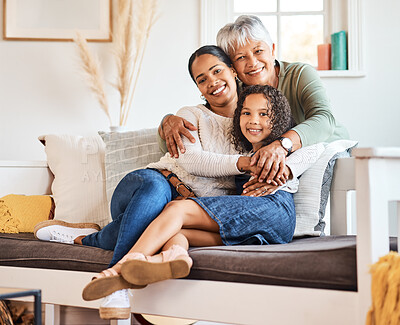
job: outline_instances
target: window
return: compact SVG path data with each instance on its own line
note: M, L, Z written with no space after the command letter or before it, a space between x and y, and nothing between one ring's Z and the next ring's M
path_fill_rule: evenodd
M215 38L218 31L224 24L234 21L240 14L250 14L257 15L263 21L276 45L277 59L293 62L298 61L305 62L317 67L317 45L323 43L330 43L330 34L343 30L347 31L348 45L348 70L324 71L319 72L322 77L340 76L345 77L363 76L362 68L360 0L247 0L202 0L202 40L202 44L215 44Z
M324 26L327 20L324 6L325 0L310 0L306 1L290 0L272 0L268 1L256 0L251 1L245 0L233 0L233 20L242 14L250 14L257 15L262 21L269 31L276 46L277 54L278 59L291 62L301 61L317 67L317 53L316 49L318 44L324 43Z

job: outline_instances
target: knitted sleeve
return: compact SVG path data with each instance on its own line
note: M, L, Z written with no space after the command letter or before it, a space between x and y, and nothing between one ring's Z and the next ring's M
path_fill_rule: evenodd
M237 168L237 161L241 155L237 154L232 155L224 153L218 153L204 150L204 145L211 143L217 147L218 147L218 141L227 140L222 137L213 140L210 130L199 128L199 120L203 114L200 110L196 113L196 107L185 107L178 111L177 115L183 117L197 127L198 131L190 131L196 141L193 143L184 137L182 139L186 149L186 153L180 155L176 160L179 165L192 175L208 177L216 177L237 175L242 173ZM223 130L218 130L218 132L223 132ZM211 115L209 118L213 118Z
M292 153L287 159L286 163L291 170L293 175L293 179L297 178L315 163L319 158L325 149L324 145L322 143L318 143L313 145L301 148Z

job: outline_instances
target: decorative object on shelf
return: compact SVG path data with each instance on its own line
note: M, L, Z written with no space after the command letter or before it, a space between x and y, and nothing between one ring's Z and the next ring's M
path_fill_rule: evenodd
M320 44L317 46L318 56L318 65L317 70L331 70L331 45L332 44L329 43L325 44Z
M105 42L109 42L112 40L111 36L112 4L111 0L82 1L78 0L32 0L28 1L16 0L3 0L3 39L8 40L33 41L72 41L77 29L88 41Z
M118 90L120 97L118 126L125 126L132 106L135 90L137 85L150 32L158 17L157 14L158 0L118 0L117 7L116 26L114 35L114 55L118 72L117 81L112 85ZM113 125L106 94L104 87L104 81L100 64L95 54L91 53L83 36L78 32L75 41L78 47L83 69L90 87L95 94L103 111L107 116L111 125Z
M341 31L331 35L331 66L332 70L347 70L347 40L346 33L345 31Z

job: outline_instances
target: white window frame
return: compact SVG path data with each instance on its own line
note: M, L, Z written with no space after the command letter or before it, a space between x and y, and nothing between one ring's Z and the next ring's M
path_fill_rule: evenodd
M364 43L362 29L363 25L362 18L362 0L347 0L347 5L343 8L339 0L325 0L330 10L330 14L327 15L329 20L325 26L329 26L331 31L341 30L338 17L344 14L348 16L345 22L347 26L348 46L348 70L340 70L318 71L321 77L365 77L363 54L364 53L363 46ZM233 15L232 0L201 0L200 4L201 8L200 13L201 15L200 20L201 24L200 29L200 45L211 44L216 44L216 35L220 28L232 20ZM324 30L324 34L329 35L330 31Z

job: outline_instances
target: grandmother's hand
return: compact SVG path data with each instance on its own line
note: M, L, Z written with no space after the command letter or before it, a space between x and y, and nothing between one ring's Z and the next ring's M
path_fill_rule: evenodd
M256 179L252 179L244 185L245 189L243 190L242 195L255 197L269 195L274 191L280 186L264 183L266 182L260 182Z
M257 177L259 182L265 182L268 184L278 185L282 185L285 183L289 176L285 171L286 162L286 158L287 152L281 145L279 139L266 146L259 149L253 156L251 160L251 165L257 165L257 170L254 176Z
M198 129L193 125L193 124L182 118L175 115L170 115L165 117L162 124L163 138L165 139L168 151L173 157L178 158L179 156L178 148L182 154L185 152L185 147L182 141L181 135L187 137L193 144L195 141L195 139L188 130L194 131Z

